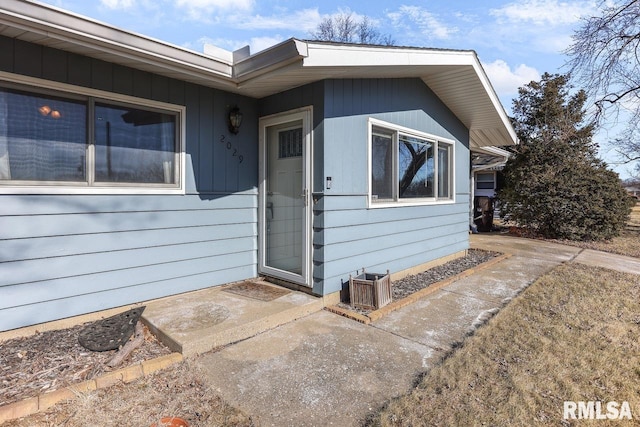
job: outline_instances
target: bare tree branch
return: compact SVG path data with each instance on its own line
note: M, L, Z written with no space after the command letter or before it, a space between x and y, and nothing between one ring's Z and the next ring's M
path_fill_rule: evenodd
M573 36L573 43L567 51L571 58L568 64L571 73L585 89L595 105L594 120L601 125L606 121L625 125L622 134L611 143L615 145L617 151L623 154L622 159L626 162L632 162L640 157L640 132L638 128L640 124L640 0L599 0L598 5L600 15L587 18ZM640 164L637 170L640 174Z
M327 17L319 23L315 31L310 35L313 39L321 41L332 41L336 42L392 46L395 42L390 35L382 35L375 27L370 18L366 16L358 21L354 16L352 12L344 12L332 17Z

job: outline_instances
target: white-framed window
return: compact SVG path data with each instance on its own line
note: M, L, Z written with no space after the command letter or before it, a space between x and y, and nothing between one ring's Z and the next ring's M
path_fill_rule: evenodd
M454 141L395 125L375 119L369 119L369 200L372 207L407 204L423 204L454 201Z
M184 194L183 138L184 107L100 91L22 77L20 82L0 80L0 193L125 193L134 194L155 193Z
M476 189L479 190L495 190L495 172L478 172L476 175Z

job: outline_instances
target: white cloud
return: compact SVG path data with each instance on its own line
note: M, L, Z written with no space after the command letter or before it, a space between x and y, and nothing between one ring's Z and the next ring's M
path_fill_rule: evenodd
M421 35L429 39L448 39L459 30L455 27L452 27L438 20L436 16L422 7L416 6L411 6L403 5L397 11L386 14L391 20L394 26L398 28L410 31L417 28Z
M500 8L495 9L491 9L489 13L499 19L514 23L531 23L535 25L564 25L576 23L582 17L589 14L595 9L595 5L593 1L584 1L560 2L557 0L521 0L506 5Z
M505 99L513 99L518 92L519 88L531 82L540 80L540 74L535 68L522 64L519 65L513 69L503 60L497 60L491 63L483 63L483 67L499 97L503 99L503 104Z
M314 30L322 19L322 17L319 13L317 8L313 9L307 9L299 10L289 14L285 13L279 15L265 16L258 15L254 16L244 17L234 23L234 27L242 29L255 30L272 30L276 29L281 30L283 29L297 31L303 30L307 32Z
M225 11L238 12L253 10L254 0L175 0L175 5L178 9L182 9L186 11L189 18L198 21L210 23L216 20L210 17L215 12ZM110 1L131 1L129 0L107 0Z
M117 9L127 9L132 8L135 4L135 0L100 0L100 3L104 6L110 9L116 10Z

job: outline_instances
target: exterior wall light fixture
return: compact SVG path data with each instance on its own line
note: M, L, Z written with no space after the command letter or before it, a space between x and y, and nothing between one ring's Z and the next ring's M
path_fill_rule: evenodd
M228 127L230 132L234 134L238 134L239 130L242 120L242 114L237 106L235 106L229 111L228 120Z

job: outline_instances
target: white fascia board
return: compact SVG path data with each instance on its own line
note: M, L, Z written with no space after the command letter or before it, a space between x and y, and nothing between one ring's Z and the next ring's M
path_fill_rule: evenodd
M474 55L472 51L457 51L387 47L360 45L344 45L324 44L308 42L308 54L304 61L304 67L327 67L370 66L374 67L381 66L416 66L423 65L427 66L450 65L472 65L470 57Z
M473 148L472 151L477 152L482 152L493 155L505 157L510 157L511 153L510 152L495 146L487 146L483 147Z

